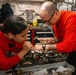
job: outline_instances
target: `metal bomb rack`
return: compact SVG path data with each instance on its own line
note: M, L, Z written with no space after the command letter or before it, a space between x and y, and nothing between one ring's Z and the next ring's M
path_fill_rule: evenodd
M0 71L0 74L3 75L72 75L72 74L74 71L74 67L70 65L66 62L65 61L68 55L64 53L65 54L60 53L56 51L52 51L54 50L50 51L45 50L41 51L35 50L36 51L31 51L27 53L24 57L22 61L19 62L16 66L11 69L7 71Z

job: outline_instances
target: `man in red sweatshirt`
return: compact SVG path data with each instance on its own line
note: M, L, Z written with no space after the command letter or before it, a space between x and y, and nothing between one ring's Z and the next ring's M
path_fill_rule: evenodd
M30 42L26 41L27 35L29 28L29 27L24 19L18 16L11 16L7 18L4 22L4 24L1 31L0 32L0 69L3 70L7 70L15 66L17 63L21 61L24 56L29 51L33 48L33 46ZM9 57L5 54L11 53L9 52L14 52L14 55L13 55Z
M47 25L51 25L54 31L54 34L56 38L45 39L41 38L43 39L39 39L43 44L45 40L45 43L54 43L52 44L46 44L46 49L49 50L56 50L60 52L64 52L69 54L68 59L67 57L67 62L72 65L76 68L76 12L70 11L59 11L54 3L50 1L45 1L47 2L44 2L41 6L39 13L40 16L43 22ZM35 49L42 50L42 46L40 45L35 45ZM74 73L73 75L76 75L76 69Z

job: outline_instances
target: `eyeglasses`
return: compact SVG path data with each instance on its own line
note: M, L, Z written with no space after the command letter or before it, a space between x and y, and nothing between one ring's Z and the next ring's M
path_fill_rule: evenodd
M49 19L44 21L43 19L43 23L50 23L50 21L53 16L55 12L55 10L52 15L51 15Z

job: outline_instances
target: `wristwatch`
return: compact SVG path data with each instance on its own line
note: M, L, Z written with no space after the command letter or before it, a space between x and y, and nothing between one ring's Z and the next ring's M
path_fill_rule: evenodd
M42 45L43 50L47 50L44 48L46 48L46 44L42 44Z

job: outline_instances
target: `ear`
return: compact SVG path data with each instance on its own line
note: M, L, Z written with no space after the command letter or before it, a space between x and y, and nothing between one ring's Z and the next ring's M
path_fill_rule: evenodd
M11 39L15 36L11 33L8 33L8 37Z
M58 16L59 16L59 11L55 11L55 15Z

